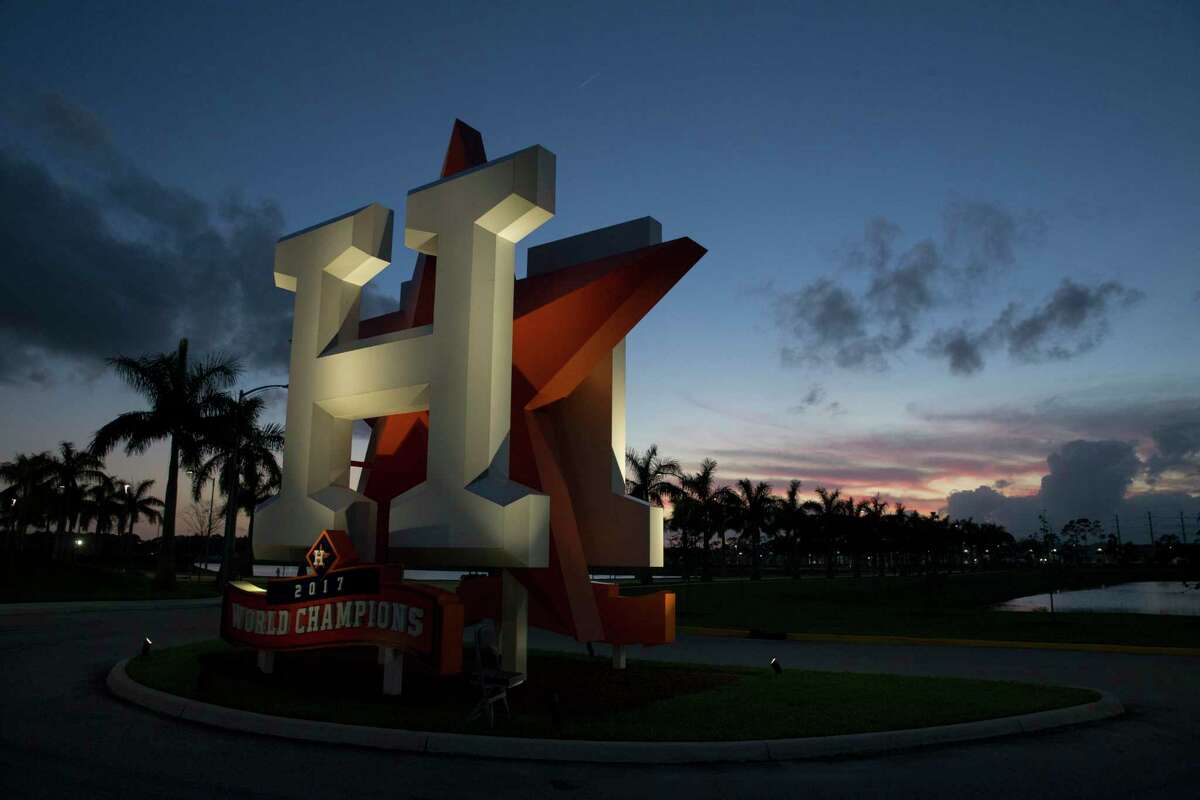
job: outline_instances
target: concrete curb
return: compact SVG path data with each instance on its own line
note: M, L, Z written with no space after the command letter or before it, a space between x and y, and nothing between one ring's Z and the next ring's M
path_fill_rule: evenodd
M779 635L791 641L826 643L974 647L1009 649L1030 649L1147 655L1200 656L1200 648L1184 647L1057 642L1041 642L971 639L916 637L887 635L822 634L789 633ZM751 638L751 630L744 629L679 626L679 634L733 638Z
M150 610L219 606L221 602L221 596L211 597L152 600L67 601L11 604L0 604L0 617L49 613L86 613L110 611L127 611Z
M107 676L108 689L117 697L171 717L227 729L263 735L406 752L485 757L517 760L657 764L776 761L876 754L927 746L981 740L1051 729L1106 719L1124 714L1125 709L1116 697L1104 691L1096 702L1054 710L995 719L924 728L822 737L728 742L624 742L539 739L412 731L277 717L199 702L146 687L130 678L126 671L127 658L114 666Z

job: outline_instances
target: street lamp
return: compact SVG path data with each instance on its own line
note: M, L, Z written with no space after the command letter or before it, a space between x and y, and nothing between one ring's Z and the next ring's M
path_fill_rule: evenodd
M236 521L239 508L240 483L239 479L240 455L240 431L238 427L241 420L241 411L244 400L254 394L271 389L287 389L289 384L267 384L247 390L240 390L234 410L231 452L231 456L226 465L226 495L227 501L221 570L218 583L223 586L233 575L233 561L236 530Z

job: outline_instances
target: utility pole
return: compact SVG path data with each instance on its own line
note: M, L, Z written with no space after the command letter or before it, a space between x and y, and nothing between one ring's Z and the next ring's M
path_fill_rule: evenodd
M1118 540L1118 545L1121 546L1122 544L1119 519L1119 514L1114 514L1114 518L1116 535Z
M1147 511L1148 528L1151 548L1154 546L1154 536L1152 514L1150 511Z
M1181 544L1186 544L1186 534L1184 517L1184 513L1181 511L1179 512L1180 530L1180 536Z

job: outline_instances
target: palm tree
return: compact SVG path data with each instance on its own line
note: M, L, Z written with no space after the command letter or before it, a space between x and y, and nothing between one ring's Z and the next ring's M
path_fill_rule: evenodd
M903 552L908 549L907 524L908 520L904 504L897 502L893 508L893 512L888 519L888 524L892 565L894 574L900 574L900 563L907 563Z
M7 484L2 496L11 520L10 545L20 549L23 545L24 535L28 526L39 518L46 487L52 478L49 454L44 452L31 455L19 454L11 461L0 463L0 480Z
M115 528L119 535L124 528L124 510L121 499L125 482L116 476L102 474L96 482L85 490L80 513L80 523L85 531L93 522L95 534L111 534Z
M676 495L678 488L666 478L679 476L680 470L678 461L674 459L665 459L659 456L657 444L651 444L644 453L639 454L635 448L627 448L626 459L628 470L626 481L626 493L631 496L661 507L665 498L669 500ZM651 584L651 574L649 569L638 570L640 584Z
M868 527L868 534L873 547L877 574L880 578L884 576L883 541L884 514L889 504L883 501L878 493L862 505Z
M178 472L181 466L194 468L200 463L204 447L203 437L208 428L210 419L221 410L220 390L230 385L241 370L235 359L212 357L198 364L188 365L187 340L182 339L176 354L167 353L136 358L122 357L108 360L121 378L144 397L150 405L149 410L129 412L121 415L101 428L94 437L91 450L102 457L123 441L127 454L141 453L157 441L168 440L170 444L161 541L156 580L161 585L173 584L175 576L174 539L178 492Z
M125 524L124 531L126 543L132 543L134 525L143 517L147 522L156 523L162 519L163 500L149 494L156 481L147 478L136 484L122 483L122 492L116 497L121 516Z
M274 453L268 453L269 457L262 462L246 463L243 468L239 493L240 511L248 516L249 520L247 531L247 559L245 563L248 573L253 574L253 542L256 508L277 493L281 480L281 472Z
M56 511L57 519L57 530L55 535L53 557L60 558L73 551L67 544L68 535L78 523L84 500L84 494L88 486L105 478L103 461L91 452L77 450L71 442L63 441L60 445L58 453L49 459L50 477L58 499Z
M235 568L234 552L236 511L244 510L245 503L239 495L251 472L256 475L259 464L278 482L279 469L274 454L284 447L284 428L275 424L260 425L259 419L266 404L261 397L252 397L239 402L226 395L221 395L221 412L209 420L210 433L206 437L207 458L192 472L192 499L199 501L204 483L215 477L226 502L222 512L226 520L222 562L219 579L222 584L234 576ZM235 470L237 484L234 516L229 514L229 488L234 481L230 470ZM258 494L256 486L250 496Z
M783 537L789 574L797 579L801 576L798 562L804 529L807 525L809 504L800 501L799 494L802 482L793 478L789 483L786 495L778 501L777 513L779 517L778 530Z
M626 453L626 462L629 469L629 475L626 479L626 494L661 507L664 499L671 499L677 491L675 484L670 483L667 478L680 476L680 466L676 459L666 459L659 456L657 444L651 444L644 453L639 454L635 448L629 448Z
M751 580L761 580L760 563L760 544L762 535L770 530L776 502L771 485L761 481L754 483L748 479L740 479L733 497L737 515L737 521L742 530L742 538L750 541L752 566Z
M837 539L837 532L842 528L840 517L843 504L840 490L836 489L831 492L822 487L817 487L815 490L820 502L809 501L806 505L817 513L820 519L821 533L826 549L826 574L828 578L834 577L836 567L835 562L835 550Z
M702 548L701 579L706 582L712 580L711 565L711 539L723 531L726 508L730 493L728 488L716 486L715 473L718 466L716 461L705 458L701 463L700 468L696 473L681 475L679 489L674 498L674 516L680 519L681 525L690 526L699 535Z

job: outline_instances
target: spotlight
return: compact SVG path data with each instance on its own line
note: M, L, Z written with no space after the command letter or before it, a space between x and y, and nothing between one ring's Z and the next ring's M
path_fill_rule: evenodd
M780 663L777 658L772 658L770 662L770 666L773 671L777 675L782 675L783 669Z
M148 637L145 637L142 644L141 653L141 657L149 657L151 653L151 649L153 644L152 640Z
M74 542L75 546L78 547L82 547L84 543L83 539L81 538L76 538Z

